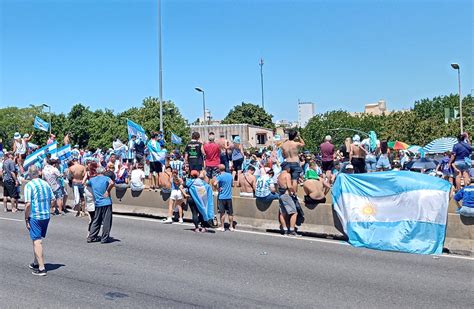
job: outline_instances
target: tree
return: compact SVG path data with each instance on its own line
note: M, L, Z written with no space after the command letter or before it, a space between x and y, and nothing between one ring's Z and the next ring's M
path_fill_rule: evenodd
M267 113L264 109L257 105L250 103L243 103L240 105L238 105L233 108L224 119L222 122L224 124L249 124L266 128L274 129L274 124L272 120L273 115Z

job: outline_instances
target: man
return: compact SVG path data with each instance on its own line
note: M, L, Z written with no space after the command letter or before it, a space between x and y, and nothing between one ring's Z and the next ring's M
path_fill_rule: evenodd
M55 140L56 136L54 134L50 134L49 137L49 139L47 141L47 145L49 145L55 142Z
M85 214L84 184L87 178L86 168L78 162L78 158L74 157L73 160L73 164L69 168L69 172L72 176L72 183L74 195L74 199L75 205L74 209L77 210L76 216L84 216Z
M7 212L8 210L8 199L10 199L12 206L12 212L16 212L18 208L18 202L19 196L18 192L16 188L19 184L18 177L16 170L12 151L5 154L6 159L3 163L3 199L4 211Z
M145 153L145 145L144 141L140 138L137 138L135 142L135 156L137 163L144 163Z
M317 205L321 203L326 203L326 196L330 189L330 185L325 181L318 176L316 171L310 168L306 173L304 182L303 187L305 193L304 200L305 204L313 205Z
M466 183L470 178L469 173L471 166L471 160L470 158L473 150L467 133L463 133L457 136L458 142L453 147L450 163L456 173L456 190L461 190L461 179Z
M325 172L326 178L330 180L332 175L332 171L334 168L334 146L331 142L332 139L330 135L326 135L324 143L320 144L320 148L322 157L322 170L324 174Z
M175 169L178 173L178 177L180 178L183 178L184 174L183 166L184 164L178 152L172 154L170 160L169 164L174 172Z
M280 208L279 219L282 229L283 235L298 236L295 230L296 223L298 214L297 208L293 197L295 193L295 190L293 186L293 181L291 173L291 166L286 162L284 162L281 167L282 167L282 171L278 177L277 181L279 190L280 198L279 196Z
M207 177L211 179L217 176L219 172L218 167L220 163L220 148L215 142L215 136L213 132L209 132L209 142L204 145L205 162Z
M131 138L128 143L128 146L126 158L127 164L130 170L131 165L134 164L136 153L135 147L136 139L136 135L132 135Z
M293 191L297 192L298 187L297 185L297 181L299 177L302 172L302 169L299 162L299 148L304 147L305 143L303 139L299 136L297 131L293 129L289 131L289 139L284 142L281 147L283 156L285 159L290 170Z
M64 216L66 214L63 210L63 190L60 184L62 175L59 171L54 165L57 161L53 159L49 159L43 169L42 174L43 178L48 184L51 188L53 192L56 202L51 204L52 209L50 210L54 214L60 214Z
M53 192L48 183L41 179L39 179L39 169L33 165L29 169L29 174L32 180L25 185L25 215L26 227L29 231L30 237L33 243L34 261L33 263L29 265L33 275L46 276L47 273L45 267L42 244L42 238L45 238L50 218L50 210L51 204L55 199Z
M474 217L474 186L470 184L470 180L468 180L465 185L465 187L464 187L455 194L454 199L457 205L458 209L457 214L458 212L461 216L470 217ZM459 203L462 199L462 207L460 203Z
M240 197L254 197L256 186L256 178L254 175L255 171L255 167L251 166L250 165L245 173L239 173L238 176L239 174L237 185L240 189L240 194L239 192Z
M103 244L110 242L110 232L112 224L112 200L110 197L110 192L114 185L114 182L108 177L104 175L104 167L97 167L97 176L92 178L88 181L87 186L91 189L95 203L95 210L94 219L92 222L89 235L87 239L87 243L97 242L99 241ZM102 238L98 237L101 225L103 225L102 230Z
M368 153L368 152L361 144L360 140L360 136L356 134L353 138L353 143L351 144L349 156L349 160L354 169L354 173L358 174L359 173L365 173L366 169L365 158Z
M230 227L229 228L230 231L234 231L233 220L232 192L233 178L231 174L225 171L225 165L220 163L219 168L220 174L216 177L213 184L219 190L218 197L218 211L220 215L220 225L219 230L223 232L225 231L225 215L227 212Z
M224 134L220 134L220 139L219 139L217 144L218 144L220 151L220 163L225 165L226 169L226 172L230 172L229 163L228 151L230 150L230 142L226 139Z
M192 139L188 144L185 149L185 161L188 165L190 170L195 170L199 171L203 170L203 166L204 160L203 155L204 151L203 146L201 142L199 142L200 134L197 132L193 132L191 137Z
M147 144L147 148L149 153L150 171L151 178L152 182L150 189L150 191L154 190L156 192L158 191L159 183L159 175L163 170L162 164L160 160L161 159L160 155L161 147L157 139L159 133L153 132L151 138Z
M167 195L171 194L171 187L172 187L171 183L173 171L172 172L172 167L169 165L167 165L164 172L160 174L159 178L161 194L163 195Z
M265 203L270 202L279 198L278 194L276 194L276 190L273 178L274 176L274 170L267 167L262 172L259 178L257 179L256 184L255 194L257 202L261 202Z

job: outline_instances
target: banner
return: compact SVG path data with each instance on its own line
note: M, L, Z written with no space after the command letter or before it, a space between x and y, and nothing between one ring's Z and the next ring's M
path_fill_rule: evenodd
M182 138L178 136L173 133L171 135L171 140L172 144L179 145L183 144L182 143Z
M69 144L58 149L51 151L51 157L59 160L62 162L67 161L71 156L71 147Z
M27 157L24 162L24 163L23 167L26 171L30 165L34 164L38 161L43 161L46 156L47 153L52 152L56 152L57 148L57 142L54 142L41 148L28 156Z
M40 118L41 117L36 116L34 120L34 128L37 129L47 132L49 131L49 123Z
M336 212L349 239L349 243L357 247L365 247L373 249L425 254L441 254L445 237L446 224L451 184L442 179L419 173L404 171L390 171L364 174L339 174L332 189L333 205Z
M141 126L134 122L128 119L127 120L128 138L131 139L131 136L134 135L138 138L146 142L147 140L148 139L144 129Z

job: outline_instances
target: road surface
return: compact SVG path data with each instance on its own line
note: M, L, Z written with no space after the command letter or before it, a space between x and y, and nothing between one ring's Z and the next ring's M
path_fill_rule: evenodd
M154 219L114 216L112 235L118 241L108 244L86 244L87 219L69 216L53 217L44 243L48 273L47 277L34 277L26 266L32 261L31 244L24 226L23 213L0 213L0 308L34 307L51 308L127 307L132 308L171 307L185 308L199 307L292 308L296 307L309 308L359 307L370 308L431 307L446 308L471 307L474 299L474 261L469 258L441 256L437 257L377 251L355 248L341 242L307 238L290 238L277 235L253 232L222 232L195 234L189 225L165 225Z

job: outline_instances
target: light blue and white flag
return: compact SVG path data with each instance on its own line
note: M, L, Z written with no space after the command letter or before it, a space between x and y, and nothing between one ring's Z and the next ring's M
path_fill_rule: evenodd
M214 218L214 203L213 194L211 186L202 180L198 178L199 179L189 179L186 183L187 188L188 186L189 192L199 211L203 217L204 221L208 222Z
M381 250L398 251L425 254L441 254L445 237L446 224L451 184L447 181L424 174L405 171L389 171L385 172L352 175L346 174L339 174L332 189L334 208L352 245L358 247L364 247Z
M181 145L182 141L182 138L178 136L173 133L171 135L171 140L172 144L179 145Z
M71 156L71 147L70 145L66 145L62 147L53 151L51 151L51 157L59 160L62 162L67 161Z
M132 135L134 135L138 138L146 142L147 140L148 139L144 129L138 124L128 119L127 120L127 126L128 134L128 138L131 139Z
M45 158L47 153L51 153L56 152L57 148L57 142L54 142L41 148L36 151L28 156L27 157L24 162L23 168L26 170L30 165L35 164L38 160L41 161Z
M36 116L34 120L34 128L47 132L48 132L49 128L49 123L40 118L41 117Z

